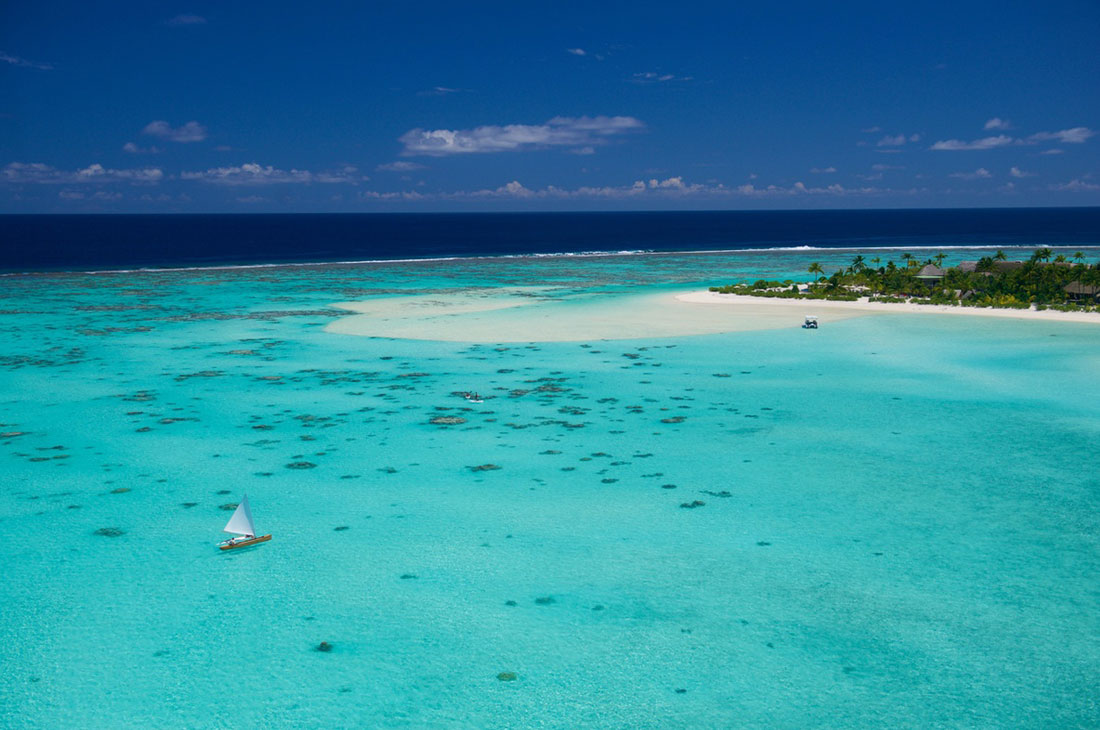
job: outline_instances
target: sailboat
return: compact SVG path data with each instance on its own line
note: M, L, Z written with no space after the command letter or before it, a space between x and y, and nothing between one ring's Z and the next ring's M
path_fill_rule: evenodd
M249 505L247 495L244 495L223 531L236 536L219 543L219 549L224 551L239 548L246 547L271 540L271 534L256 536L255 530Z

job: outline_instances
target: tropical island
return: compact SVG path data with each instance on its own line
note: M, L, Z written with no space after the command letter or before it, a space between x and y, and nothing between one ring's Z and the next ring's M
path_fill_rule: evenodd
M941 268L946 255L942 252L922 262L909 253L901 254L901 263L856 255L849 266L827 275L819 262L810 263L807 273L819 275L817 279L809 282L759 280L749 283L710 287L711 292L773 298L948 305L983 308L1023 309L1100 312L1100 263L1087 264L1084 254L1078 251L1069 257L1063 254L1054 255L1050 248L1039 248L1025 261L1009 261L1003 251L972 261L962 261L955 267Z

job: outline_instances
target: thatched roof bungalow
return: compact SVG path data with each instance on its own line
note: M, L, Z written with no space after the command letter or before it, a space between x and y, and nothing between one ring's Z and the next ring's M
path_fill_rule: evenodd
M1100 286L1092 285L1085 285L1078 281L1074 281L1064 287L1064 290L1072 301L1083 301L1096 300L1100 292Z
M914 277L927 285L933 285L941 282L945 275L945 270L932 264L927 264Z

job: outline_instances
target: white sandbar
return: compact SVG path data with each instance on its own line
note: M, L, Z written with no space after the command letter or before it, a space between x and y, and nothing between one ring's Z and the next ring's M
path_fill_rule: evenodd
M919 313L1043 320L1100 324L1100 314L954 307L947 306L766 298L705 292L646 294L611 294L575 295L559 299L525 287L427 295L388 297L335 304L356 314L331 322L325 329L338 334L405 339L487 343L616 340L697 335L800 327L806 315L815 315L822 324L855 317Z

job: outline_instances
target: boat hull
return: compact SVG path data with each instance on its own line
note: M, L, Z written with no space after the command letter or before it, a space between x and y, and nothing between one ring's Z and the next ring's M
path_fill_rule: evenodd
M233 544L223 543L218 546L220 550L224 551L247 547L271 540L272 536L271 534L266 534L268 535L259 536L246 540L237 541Z

